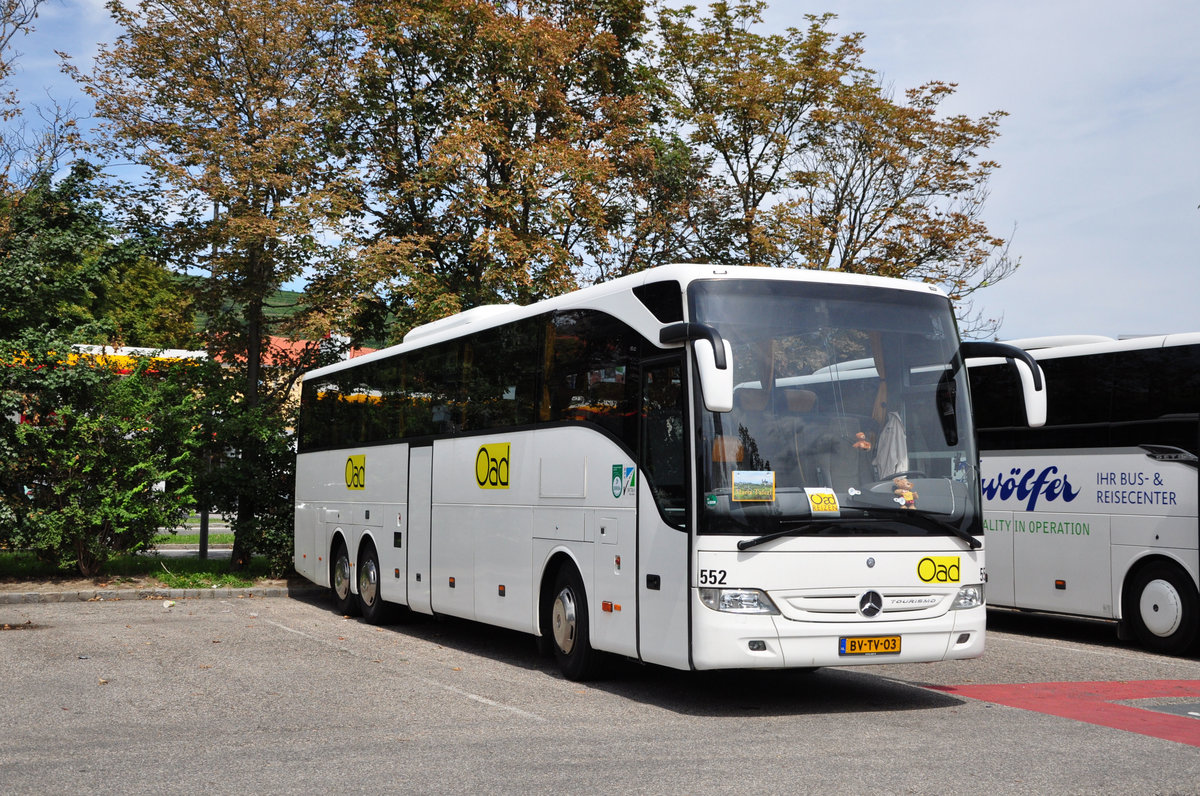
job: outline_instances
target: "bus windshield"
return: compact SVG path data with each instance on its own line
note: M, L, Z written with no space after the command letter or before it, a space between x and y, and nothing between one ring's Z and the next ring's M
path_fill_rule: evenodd
M974 438L956 327L948 299L939 295L871 287L753 280L713 280L693 283L689 289L691 319L714 327L732 348L735 393L732 412L700 412L701 501L698 530L709 534L956 535L973 542L968 535L979 534Z

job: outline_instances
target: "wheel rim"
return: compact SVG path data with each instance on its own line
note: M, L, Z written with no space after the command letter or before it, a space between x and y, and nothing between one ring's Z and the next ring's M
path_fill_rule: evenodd
M555 642L560 651L565 654L571 654L575 643L577 623L576 602L572 591L568 588L564 588L555 599L552 611L552 630Z
M1143 623L1150 632L1159 637L1168 637L1178 630L1183 621L1183 609L1181 595L1171 583L1162 579L1155 579L1146 584L1140 596L1139 611Z
M333 577L333 589L338 599L343 600L348 598L350 591L350 567L348 559L343 550L335 562Z
M378 590L378 567L373 558L369 557L360 565L359 578L359 594L364 604L369 606L374 604Z

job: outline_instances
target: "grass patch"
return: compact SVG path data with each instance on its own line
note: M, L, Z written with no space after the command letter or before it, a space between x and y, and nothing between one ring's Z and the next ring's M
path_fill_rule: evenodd
M60 575L64 573L39 561L30 553L22 551L0 551L0 577L22 580L27 580L45 577L47 574Z
M166 534L158 534L153 541L154 545L167 544L182 544L199 545L200 537L198 533L188 533ZM210 545L223 544L234 544L234 533L210 533L208 539Z
M198 559L173 559L158 561L161 571L153 574L167 587L183 589L224 588L246 588L253 586L256 578L250 571L255 565L253 559L248 569L234 573L229 572L224 562L217 566L211 561L202 561ZM266 559L260 559L261 573L256 577L266 577Z
M118 585L123 579L142 578L154 578L169 588L210 588L214 587L245 588L252 586L257 580L269 577L268 561L264 556L254 556L247 567L235 573L229 571L229 561L225 559L173 558L167 559L152 555L122 555L110 559L105 565L102 577ZM75 577L78 573L74 570L62 570L38 560L30 553L23 551L0 551L0 578L16 580L38 580Z

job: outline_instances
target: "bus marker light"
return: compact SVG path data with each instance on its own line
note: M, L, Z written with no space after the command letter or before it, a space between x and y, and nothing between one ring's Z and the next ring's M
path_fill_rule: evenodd
M400 571L397 567L394 571L394 577L399 579L400 575Z
M610 613L613 612L613 603L610 601L602 601L602 611Z
M1054 583L1056 590L1066 590L1066 581L1061 579L1056 579Z
M449 588L455 588L455 578L453 577L449 577L448 582Z
M498 586L498 596L504 597L506 592L505 585L502 584Z

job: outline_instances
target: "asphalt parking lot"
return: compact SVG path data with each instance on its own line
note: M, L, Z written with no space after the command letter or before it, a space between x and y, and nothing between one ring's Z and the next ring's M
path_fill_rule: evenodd
M1200 788L1200 715L1200 659L1158 656L1118 644L1109 625L994 614L987 655L976 661L794 672L685 673L619 662L608 679L588 685L565 681L527 636L464 622L427 620L379 629L335 614L323 594L297 597L146 600L0 605L0 677L6 696L0 704L0 789L6 793L292 793L304 791L431 793L1196 793Z

